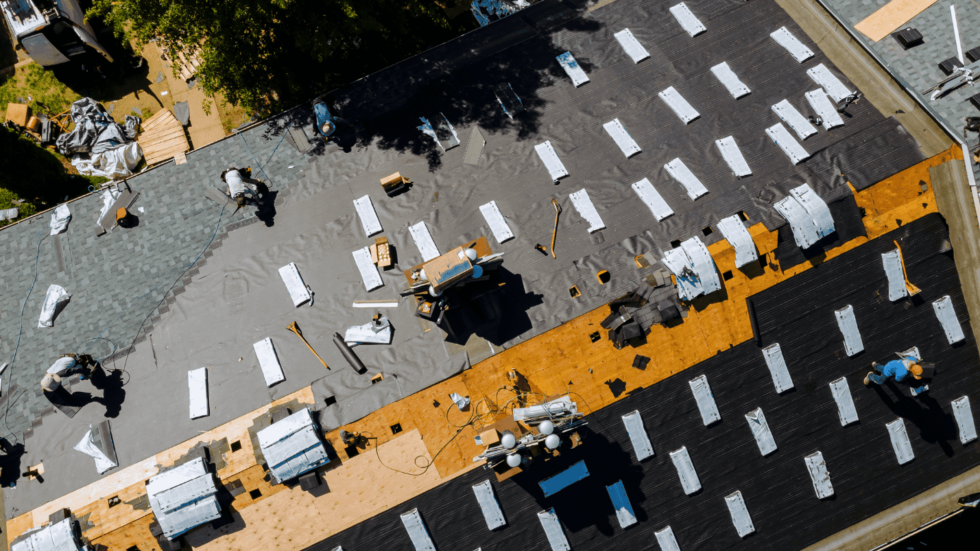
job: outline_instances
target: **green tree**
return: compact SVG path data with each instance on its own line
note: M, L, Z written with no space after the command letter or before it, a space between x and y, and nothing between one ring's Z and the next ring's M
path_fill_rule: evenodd
M173 60L182 48L185 54L198 45L202 63L197 72L198 83L211 98L220 93L228 101L256 114L268 114L310 99L314 95L342 85L442 42L473 26L470 18L460 17L458 25L450 22L440 4L432 0L95 0L87 16L100 18L120 36L134 41L140 48L151 40L162 39L159 43Z

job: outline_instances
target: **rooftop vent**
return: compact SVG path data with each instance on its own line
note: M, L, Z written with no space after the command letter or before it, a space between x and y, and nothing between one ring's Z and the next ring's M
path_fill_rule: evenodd
M923 44L923 36L918 30L910 27L908 27L897 32L892 35L901 46L906 50L919 45Z

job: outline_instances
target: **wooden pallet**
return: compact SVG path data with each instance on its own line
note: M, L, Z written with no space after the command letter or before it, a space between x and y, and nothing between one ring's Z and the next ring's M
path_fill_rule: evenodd
M177 59L172 59L165 53L165 61L171 65L176 64L180 76L183 80L188 81L192 79L196 74L201 62L198 52L195 48L194 53L186 54L182 51L177 51Z
M167 160L179 154L191 150L183 127L170 110L163 109L142 123L142 132L136 140L142 149L144 158L148 166Z

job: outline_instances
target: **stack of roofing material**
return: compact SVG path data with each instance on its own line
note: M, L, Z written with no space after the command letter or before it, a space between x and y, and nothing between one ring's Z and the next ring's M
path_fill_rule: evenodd
M676 278L678 291L681 300L689 301L702 294L706 295L721 289L721 283L712 259L707 249L701 240L695 236L681 243L681 246L666 252L663 262Z
M26 533L13 542L10 548L11 551L90 551L90 547L80 542L73 528L74 519L69 517L60 521Z
M330 462L325 447L319 435L319 430L308 409L304 408L257 433L260 449L270 470L275 485L309 472Z
M816 194L808 184L790 190L790 195L774 204L775 210L790 223L795 241L800 248L805 249L810 247L823 238L835 231L834 221L827 203Z
M184 464L150 478L146 485L148 499L157 521L166 537L172 540L195 527L219 518L222 512L216 497L217 490L213 476L209 471L203 458L197 458Z

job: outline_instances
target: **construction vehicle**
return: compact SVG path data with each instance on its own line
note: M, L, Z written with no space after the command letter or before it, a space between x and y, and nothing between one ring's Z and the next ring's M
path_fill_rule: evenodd
M103 46L96 40L94 30L84 19L84 13L77 0L0 0L0 8L12 40L18 49L22 49L36 62L43 67L48 68L72 62L83 63L93 52L111 63L113 59Z

